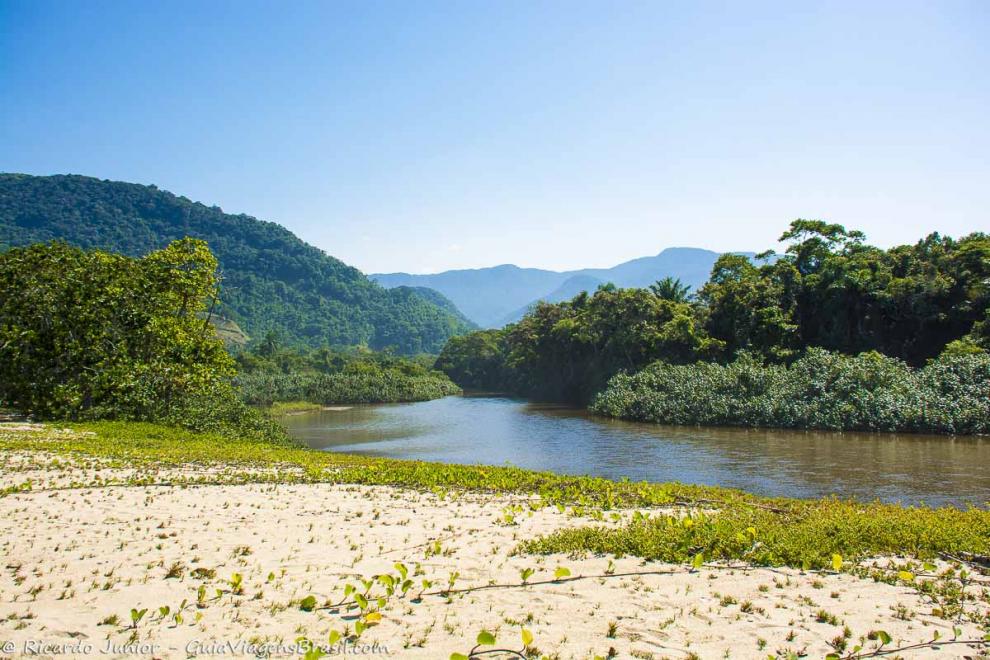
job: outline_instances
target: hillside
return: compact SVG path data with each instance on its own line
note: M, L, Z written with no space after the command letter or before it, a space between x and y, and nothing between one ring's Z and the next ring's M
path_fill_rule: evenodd
M306 243L280 225L244 215L233 215L150 186L72 175L42 176L0 173L0 249L57 239L86 248L100 248L139 257L185 235L206 240L219 261L223 277L221 313L255 339L274 329L286 343L312 346L365 344L376 349L392 347L400 353L437 352L449 338L471 328L449 301L411 289L383 289L356 269Z
M369 277L386 287L419 286L431 287L446 296L472 321L482 327L498 327L517 320L538 300L557 301L572 297L583 290L592 291L601 283L611 282L620 287L643 287L667 276L678 278L695 291L706 282L719 253L697 248L668 248L656 255L634 259L609 268L592 268L561 272L508 265L469 270L455 270L429 275L415 275L404 273L374 274Z
M588 275L581 274L572 276L566 280L558 287L548 294L539 298L540 302L556 303L571 299L583 292L596 290L604 281ZM498 325L505 325L519 321L535 305L537 301L533 301L503 318Z

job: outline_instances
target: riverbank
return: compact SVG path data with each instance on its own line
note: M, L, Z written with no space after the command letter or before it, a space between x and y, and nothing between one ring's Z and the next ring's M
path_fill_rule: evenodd
M890 636L886 649L942 639L981 640L990 621L982 583L969 583L964 589L974 600L960 600L957 578L931 576L951 569L938 552L985 551L987 511L911 510L875 505L844 506L757 497L725 489L663 484L630 484L501 468L454 466L344 456L249 441L218 442L216 438L140 424L97 424L54 427L22 424L0 427L3 463L0 517L8 566L0 579L2 636L19 646L31 640L157 645L159 657L182 655L191 645L218 641L291 644L299 637L326 644L333 632L351 636L366 626L356 643L387 647L395 657L436 658L469 651L484 628L509 648L521 648L523 627L534 636L531 644L552 657L649 657L759 657L801 652L820 658L836 647L874 649ZM626 557L532 547L533 555L519 552L520 544L542 538L548 545L571 530L594 527L624 535L639 528L647 514L652 521L680 520L682 548L684 561L644 561L622 548ZM714 553L738 532L751 537L738 550L785 542L762 529L720 529L704 520L736 521L748 509L786 521L809 520L787 542L810 553L820 571L782 566L755 568ZM945 644L925 655L962 658L979 652L967 644ZM905 554L926 559L871 559L900 543ZM835 548L844 550L839 571L832 570ZM876 525L857 536L858 525L871 519ZM824 539L808 535L811 529L830 531ZM708 554L693 551L709 539Z

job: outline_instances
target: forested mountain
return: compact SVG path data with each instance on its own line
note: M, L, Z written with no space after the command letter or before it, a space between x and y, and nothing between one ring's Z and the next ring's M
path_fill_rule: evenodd
M468 270L455 270L429 275L414 275L405 273L373 274L371 278L386 287L409 286L430 287L447 296L470 320L483 327L499 327L518 320L538 301L560 302L584 291L592 292L601 283L612 283L620 287L644 287L665 277L673 277L696 290L706 282L719 254L708 250L693 248L668 248L656 255L632 260L610 268L593 268L561 272L508 265Z
M409 288L384 289L355 269L306 243L280 225L244 215L233 215L150 186L73 175L43 176L0 174L0 249L57 239L85 248L97 248L139 257L186 236L204 239L218 259L223 277L220 313L238 323L251 337L260 337L274 329L286 343L312 346L365 344L376 349L391 347L402 353L437 352L448 339L471 327L452 305L434 292L426 293Z

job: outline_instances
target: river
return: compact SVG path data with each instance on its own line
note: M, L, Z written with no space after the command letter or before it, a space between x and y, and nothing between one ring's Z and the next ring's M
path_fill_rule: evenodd
M287 416L285 422L293 436L318 449L366 455L456 463L508 464L531 469L661 482L672 481L732 487L767 496L818 497L827 495L910 504L985 506L990 499L990 438L697 427L675 427L601 419L575 408L490 396L456 396L422 403L351 406Z

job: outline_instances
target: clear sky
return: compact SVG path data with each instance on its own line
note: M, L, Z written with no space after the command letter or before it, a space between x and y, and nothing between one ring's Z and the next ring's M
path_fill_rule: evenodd
M306 240L364 270L425 272L509 263L558 269L610 265L672 246L695 246L721 250L759 250L771 247L788 222L797 217L821 218L862 229L879 245L913 242L933 229L952 236L990 228L990 1L809 2L594 2L478 1L314 2L65 2L0 0L0 171L82 174L158 185L189 198L284 224Z

